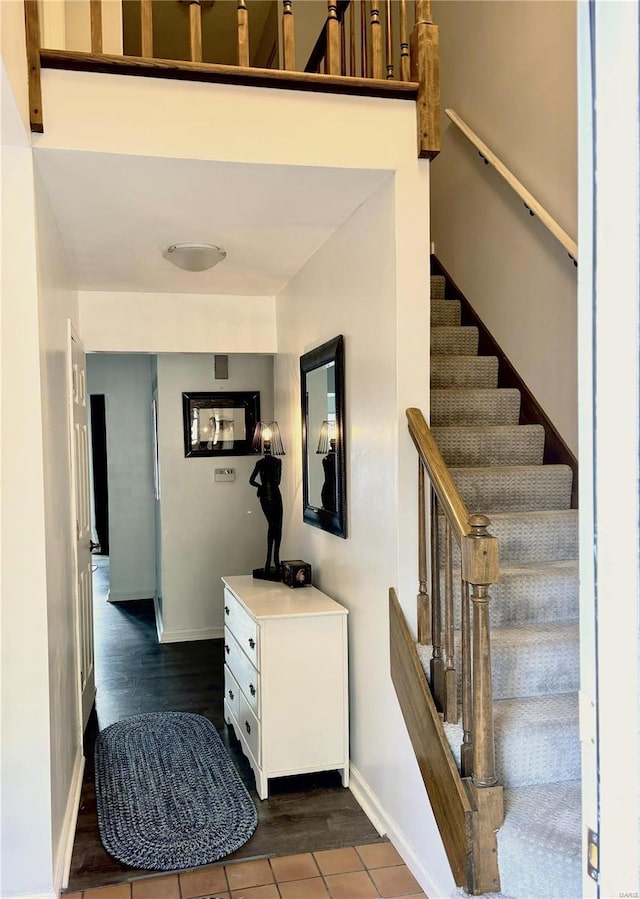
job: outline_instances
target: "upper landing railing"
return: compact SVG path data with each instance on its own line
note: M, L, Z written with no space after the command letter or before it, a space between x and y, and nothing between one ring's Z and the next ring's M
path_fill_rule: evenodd
M188 28L189 60L157 58L154 48L154 7L151 0L140 0L140 55L108 54L103 52L102 0L89 0L90 18L90 53L48 48L42 46L38 0L24 0L29 74L31 129L39 133L44 130L41 84L41 67L215 82L413 100L417 104L418 156L433 159L440 151L439 46L438 27L432 23L430 0L418 0L413 4L398 0L328 0L325 24L303 72L296 69L296 15L302 20L308 13L303 2L283 0L282 16L272 54L276 68L252 65L249 38L250 5L244 0L223 0L235 9L236 65L220 64L203 60L203 29L216 4L210 0L163 0L189 12L183 24ZM415 6L414 23L409 23L408 6Z
M500 159L453 109L445 109L445 114L478 151L485 164L491 164L521 199L531 216L537 216L542 223L566 250L569 256L576 266L578 262L578 248L577 244Z

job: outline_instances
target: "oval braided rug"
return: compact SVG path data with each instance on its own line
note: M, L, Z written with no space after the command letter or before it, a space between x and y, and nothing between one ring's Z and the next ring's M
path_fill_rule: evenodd
M95 779L99 832L104 848L115 858L132 867L156 870L172 870L209 864L233 852L250 838L257 826L257 811L214 726L203 716L178 712L161 712L129 717L108 727L99 733L95 747Z

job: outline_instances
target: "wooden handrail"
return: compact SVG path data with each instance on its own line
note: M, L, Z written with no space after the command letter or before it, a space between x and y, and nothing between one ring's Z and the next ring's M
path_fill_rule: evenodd
M460 544L463 538L472 532L469 523L469 513L460 495L421 411L416 408L410 408L406 411L409 431L419 456L429 475L430 480L445 514L452 526L456 540Z
M521 199L530 212L538 217L542 223L560 243L565 249L571 258L577 263L578 259L578 249L577 244L500 159L463 120L454 110L447 108L444 112L448 117L476 148L485 161L493 166Z

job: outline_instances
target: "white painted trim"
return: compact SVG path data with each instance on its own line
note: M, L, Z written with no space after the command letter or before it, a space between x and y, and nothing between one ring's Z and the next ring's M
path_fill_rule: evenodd
M71 560L73 579L73 607L76 655L75 660L76 674L77 730L80 747L83 741L83 705L81 669L82 647L82 639L80 623L78 589L78 559L76 521L77 494L76 487L74 447L75 436L74 431L74 424L73 369L73 340L82 345L70 317L67 322L66 357L67 401L68 459L69 481L70 485L69 510L72 539L71 544L72 556Z
M163 627L162 630L158 629L159 643L184 642L215 639L220 639L224 637L224 628L222 627L182 630L169 630Z
M451 891L449 887L445 887L435 881L432 875L417 857L405 838L397 823L387 812L368 784L355 766L350 762L350 774L351 778L350 787L352 793L373 825L381 836L386 836L394 846L420 885L422 889L428 896L439 897L448 896Z
M68 885L76 827L79 810L84 770L85 766L85 758L79 747L75 761L62 828L57 861L55 865L54 882L55 890L59 893L61 889L66 889Z
M7 894L2 899L60 899L60 893L56 891L49 892L44 892L24 894L25 893L15 894Z
M108 594L107 601L113 603L123 602L154 598L154 589L137 591L119 591L115 592L110 589Z

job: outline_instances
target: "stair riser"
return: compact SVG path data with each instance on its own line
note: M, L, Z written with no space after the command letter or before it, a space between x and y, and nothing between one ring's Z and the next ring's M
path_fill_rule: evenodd
M520 403L520 391L511 389L475 390L457 390L453 389L443 390L433 389L431 393L430 422L432 427L479 425L517 425L519 421Z
M577 571L555 573L552 569L539 575L518 571L517 575L501 571L499 581L490 588L489 618L491 628L519 626L525 624L577 620L579 613L579 583ZM454 625L457 631L461 625L460 570L457 566L453 571L454 597ZM441 597L444 597L444 571L442 571L440 581Z
M519 426L514 426L490 428L468 427L431 428L434 438L447 465L455 467L478 467L532 465L542 465L544 450L544 429L540 426Z
M457 327L439 326L431 329L431 352L432 356L443 355L477 355L478 347L478 329L474 327Z
M573 476L570 468L563 466L540 465L533 468L522 468L516 471L498 468L490 469L451 469L452 477L468 509L485 513L511 511L534 511L567 509L571 508L571 493Z
M492 639L492 679L494 699L548 695L578 691L579 685L579 640L555 640L552 652L549 646L534 645L525 647L519 644L505 646Z
M435 275L430 277L430 293L431 299L444 299L445 293L445 278L440 275Z
M496 771L499 782L506 788L522 787L544 782L557 783L579 779L581 767L578 716L531 723L502 719L499 701L494 707L494 728L496 752ZM462 726L445 725L445 732L458 766L460 766L460 746L462 739Z
M431 326L459 326L461 322L461 307L459 301L451 300L432 299L431 308Z
M503 518L497 513L490 517L489 533L499 539L500 565L539 564L550 561L576 559L578 555L578 522L576 510L546 514L541 512L510 517L507 512ZM441 558L444 558L444 523L439 520L439 534ZM459 565L459 551L455 539L453 545L453 559L455 565Z
M455 357L439 356L431 358L431 388L496 388L498 375L498 358L493 356L460 356Z

